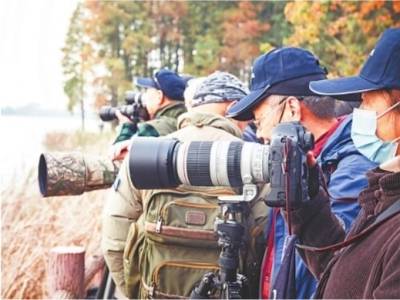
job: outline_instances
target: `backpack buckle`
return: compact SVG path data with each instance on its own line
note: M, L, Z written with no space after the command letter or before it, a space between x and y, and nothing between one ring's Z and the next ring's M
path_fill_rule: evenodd
M154 298L155 288L155 284L153 281L152 283L148 290L149 298L152 299Z
M162 219L163 218L159 217L156 224L156 233L160 233L161 232L162 224Z

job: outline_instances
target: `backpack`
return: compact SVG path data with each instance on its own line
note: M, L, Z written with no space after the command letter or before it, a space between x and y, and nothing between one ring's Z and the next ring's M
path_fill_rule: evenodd
M217 243L217 236L214 231L214 225L217 217L222 218L217 197L221 195L233 194L232 190L224 188L214 188L200 189L193 191L186 191L182 189L170 190L154 190L147 194L143 200L143 213L137 222L133 222L130 227L124 252L124 266L126 294L129 298L188 298L193 289L200 281L203 275L209 272L215 272L219 270L218 261L220 250ZM240 271L256 267L253 253L250 264L242 259ZM245 224L246 232L256 232L260 235L259 230L251 229ZM253 244L254 240L247 238L246 245ZM245 257L249 251L242 251L240 256Z

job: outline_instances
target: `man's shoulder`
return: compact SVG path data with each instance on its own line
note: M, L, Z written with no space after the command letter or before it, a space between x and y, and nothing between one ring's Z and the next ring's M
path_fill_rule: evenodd
M158 136L164 136L176 131L177 127L177 119L171 117L163 116L156 119L150 120L143 123L139 126L140 129L149 131L154 130L158 133Z
M156 113L156 119L159 118L164 117L168 117L176 119L180 115L183 113L185 113L187 110L183 102L172 102L160 110Z

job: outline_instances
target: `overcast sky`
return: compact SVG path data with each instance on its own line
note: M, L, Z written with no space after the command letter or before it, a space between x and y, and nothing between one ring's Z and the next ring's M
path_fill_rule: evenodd
M63 78L61 64L62 55L61 50L63 46L71 15L77 4L77 0L5 0L0 2L0 84L1 106L21 106L30 102L37 102L51 108L66 108L67 99L63 92Z

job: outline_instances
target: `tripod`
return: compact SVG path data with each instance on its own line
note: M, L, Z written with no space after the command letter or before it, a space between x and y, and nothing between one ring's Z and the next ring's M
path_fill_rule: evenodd
M239 299L248 297L248 283L247 278L243 275L236 272L239 266L239 251L243 241L243 237L245 229L242 224L238 221L239 217L248 209L248 202L254 199L257 195L257 189L255 185L249 184L243 187L243 195L235 196L220 197L218 204L222 208L223 219L216 219L216 231L218 235L218 244L221 248L221 250L218 262L220 270L217 274L212 272L204 274L198 286L192 292L190 297L193 299L204 299L217 297L221 299Z

